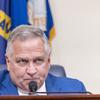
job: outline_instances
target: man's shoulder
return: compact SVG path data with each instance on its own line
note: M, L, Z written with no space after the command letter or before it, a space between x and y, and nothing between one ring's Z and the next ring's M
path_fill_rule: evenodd
M77 84L75 85L79 84L77 85L82 84L83 84L82 81L81 81L78 79L73 78L69 77L56 77L56 80L60 82L63 82L69 84L73 84L71 85L75 84L73 85Z
M80 80L68 77L58 77L51 74L47 75L52 79L58 82L62 82L73 83L78 84L82 83Z
M18 95L17 88L16 87L12 82L10 78L9 71L5 69L3 70L1 70L0 73L0 95Z
M52 78L50 79L53 83L54 85L55 83L55 86L63 88L66 90L70 90L75 91L73 90L78 91L86 91L85 87L82 81L81 81L77 79L66 77L57 77L49 74L49 78L50 77Z
M2 83L2 82L5 78L6 77L9 75L7 70L5 69L3 70L1 70L0 73L0 83Z

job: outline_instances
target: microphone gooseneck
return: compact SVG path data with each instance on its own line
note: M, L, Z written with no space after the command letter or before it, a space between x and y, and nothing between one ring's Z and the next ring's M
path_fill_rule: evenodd
M36 92L37 88L38 90L37 82L35 81L31 81L29 84L30 93L31 92Z
M78 91L72 92L73 91L69 92L54 92L56 91L50 92L36 92L38 88L37 82L35 81L31 81L30 80L29 85L30 94L34 93L35 95L35 93L39 94L37 93L42 94L55 95L68 95L69 94L78 95L82 94L80 95L85 94L92 94L92 93L88 91L80 92L76 92Z

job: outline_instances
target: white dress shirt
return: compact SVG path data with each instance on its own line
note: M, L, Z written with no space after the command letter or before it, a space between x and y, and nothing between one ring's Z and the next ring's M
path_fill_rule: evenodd
M45 82L44 83L36 92L39 92L35 94L32 95L47 95L46 91ZM19 88L18 89L18 93L21 97L21 95L24 96L29 96L29 92L26 92ZM43 93L38 93L40 92L45 92Z

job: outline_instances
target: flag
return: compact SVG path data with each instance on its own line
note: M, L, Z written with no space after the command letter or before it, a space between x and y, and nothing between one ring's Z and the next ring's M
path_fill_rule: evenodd
M27 9L27 0L9 0L11 1L10 4L10 10L11 24L11 31L13 29L17 26L23 24L28 24L28 20Z
M0 64L5 64L5 53L6 49L7 39L9 35L9 32L17 26L23 24L32 24L30 23L29 22L29 18L28 13L29 13L28 11L27 4L29 0L6 0L0 0ZM55 35L55 31L52 15L49 2L48 0L45 0L46 8L45 10L46 10L46 16L47 17L41 18L41 15L39 19L40 20L37 20L37 18L35 19L38 21L41 23L43 20L44 22L41 24L45 24L43 23L46 22L45 27L43 26L42 27L44 30L46 26L46 28L45 32L47 37L49 38L50 42L51 42ZM39 3L39 6L36 6L41 8L43 6L41 6L43 3L37 1L38 0L30 0L31 1L35 2L32 4L37 4L37 2ZM39 11L37 12L43 12L45 16L45 11ZM39 9L37 10L41 10L43 9ZM46 21L43 19L45 18L46 20ZM41 26L42 25L38 26L41 27ZM32 18L34 19L36 18Z
M29 19L29 23L33 25L34 27L42 29L46 34L46 35L51 42L55 35L55 30L53 20L51 11L49 1L47 0L28 0L28 8L29 12L28 10L29 14L28 12Z
M8 37L11 24L11 20L9 16L9 0L0 0L0 64L5 64L5 48L6 50L7 39Z
M50 7L49 1L47 0L46 1L46 11L47 9L46 13L47 11L46 16L46 34L49 39L49 40L51 44L52 40L55 36L55 30L53 20L52 13Z
M10 30L11 30L17 26L23 24L28 24L27 8L27 0L0 0L0 64L4 64L6 63L5 60L5 53L6 49L7 39L9 35Z

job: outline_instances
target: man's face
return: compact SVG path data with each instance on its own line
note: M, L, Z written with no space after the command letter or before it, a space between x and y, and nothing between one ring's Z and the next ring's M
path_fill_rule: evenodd
M9 55L8 55L6 60L7 62L8 69L10 73L11 78L12 80L17 86L26 91L29 91L28 85L30 81L36 81L38 85L39 88L43 83L44 82L46 77L48 73L50 62L50 58L45 51L45 48L43 42L40 38L36 38L38 39L23 41L25 42L19 41L17 40L13 42L13 56Z

